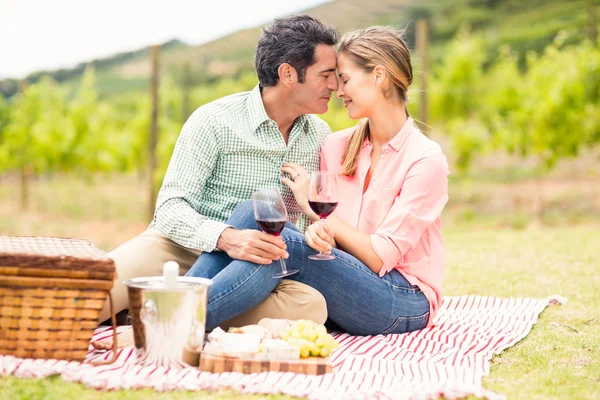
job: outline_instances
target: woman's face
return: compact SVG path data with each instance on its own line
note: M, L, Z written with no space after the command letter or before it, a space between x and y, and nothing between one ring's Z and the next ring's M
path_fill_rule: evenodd
M337 63L339 78L339 85L337 93L338 97L344 100L344 104L348 112L348 116L352 119L368 118L372 115L372 111L376 108L380 101L384 100L381 90L375 81L375 74L366 72L355 64L350 56L340 52L338 55Z

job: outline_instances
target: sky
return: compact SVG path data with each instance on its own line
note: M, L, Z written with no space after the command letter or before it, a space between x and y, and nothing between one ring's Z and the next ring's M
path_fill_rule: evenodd
M0 78L22 78L32 72L45 69L70 68L81 62L112 55L119 52L135 50L150 44L159 43L176 38L193 45L203 43L242 29L257 26L276 18L305 10L328 0L164 0L106 0L93 2L88 0L0 0Z

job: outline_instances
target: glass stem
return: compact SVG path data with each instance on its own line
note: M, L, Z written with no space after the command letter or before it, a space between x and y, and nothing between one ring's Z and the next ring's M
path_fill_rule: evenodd
M325 223L325 218L320 218L320 220L324 225ZM319 255L323 256L325 253L321 250L320 252L319 250Z
M283 257L280 258L281 266L282 273L286 273L287 271L286 265Z

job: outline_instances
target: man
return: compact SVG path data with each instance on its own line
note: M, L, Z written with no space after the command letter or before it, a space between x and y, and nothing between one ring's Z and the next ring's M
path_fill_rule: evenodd
M238 203L251 198L252 192L265 187L278 186L281 190L290 218L303 231L307 221L301 213L289 188L281 184L280 167L289 162L303 165L309 172L319 168L319 150L324 139L331 131L326 123L313 114L326 113L331 93L337 89L335 45L339 37L336 30L307 15L301 15L278 20L263 29L256 50L255 65L260 84L250 92L231 95L200 107L187 120L178 139L158 197L154 218L147 231L110 253L116 264L119 280L112 292L117 312L128 308L127 292L121 282L134 277L160 275L165 261L173 260L179 263L181 276L190 268L201 252L224 251L232 258L267 264L287 255L282 239L254 230L236 230L224 223ZM310 319L323 324L327 316L325 301L321 294L308 286L284 279L269 297L253 309L229 321L225 325L242 325L255 323L263 317L298 319ZM107 303L101 314L101 322L110 317Z

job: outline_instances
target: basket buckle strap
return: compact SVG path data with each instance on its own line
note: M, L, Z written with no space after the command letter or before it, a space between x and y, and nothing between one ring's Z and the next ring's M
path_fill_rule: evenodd
M117 330L116 315L114 311L113 304L112 294L109 290L108 296L109 300L111 317L112 323L113 335L112 356L109 360L98 361L96 362L91 362L90 364L95 366L111 364L115 362L118 356L118 352L117 351L118 347Z

